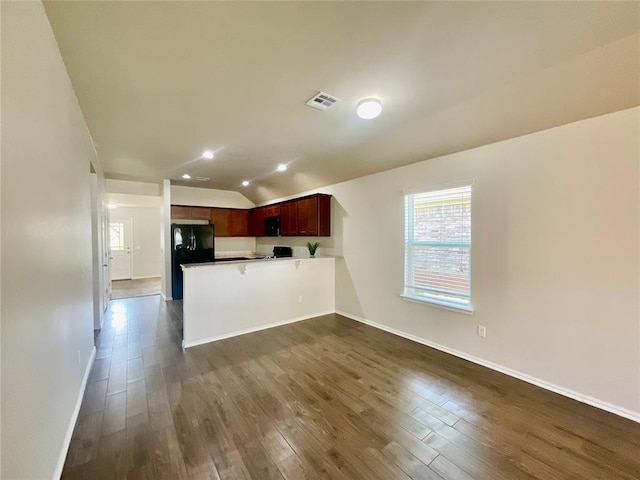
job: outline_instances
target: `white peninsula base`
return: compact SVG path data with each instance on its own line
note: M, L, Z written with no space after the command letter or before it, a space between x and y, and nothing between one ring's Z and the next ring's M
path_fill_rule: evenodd
M335 259L331 257L293 258L187 265L183 266L184 275L183 324L183 344L185 348L334 312L335 308Z

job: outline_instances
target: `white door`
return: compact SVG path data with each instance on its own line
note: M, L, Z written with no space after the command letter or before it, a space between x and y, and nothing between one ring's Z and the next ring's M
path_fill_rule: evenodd
M132 275L131 238L131 219L122 219L112 218L110 221L109 235L110 247L110 268L111 280L116 280L131 279Z

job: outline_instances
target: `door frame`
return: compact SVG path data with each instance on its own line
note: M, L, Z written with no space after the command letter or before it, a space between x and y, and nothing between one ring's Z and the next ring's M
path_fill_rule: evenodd
M102 225L103 259L102 265L103 269L102 273L103 277L103 290L101 294L103 297L103 313L106 313L111 296L110 255L110 241L109 237L110 231L110 210L106 205L102 205L103 212Z

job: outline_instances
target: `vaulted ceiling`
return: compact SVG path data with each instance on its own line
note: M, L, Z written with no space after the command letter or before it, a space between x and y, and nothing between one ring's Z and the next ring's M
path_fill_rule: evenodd
M240 191L256 203L629 107L640 105L640 3L634 2L164 2L51 1L44 5L107 177L153 181L169 177L174 183ZM358 100L372 96L381 99L384 110L378 118L364 121L354 114ZM320 89L343 100L325 112L304 105ZM184 182L183 173L211 180ZM205 148L216 152L212 161L200 157ZM286 172L274 173L277 163L289 164ZM241 187L242 180L252 181L250 187Z

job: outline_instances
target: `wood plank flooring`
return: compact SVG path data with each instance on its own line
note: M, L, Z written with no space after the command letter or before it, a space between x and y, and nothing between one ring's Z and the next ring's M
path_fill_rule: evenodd
M640 479L640 425L335 314L183 350L181 346L181 303L163 303L157 295L111 302L105 327L98 339L98 351L62 476L69 479L373 479L608 479Z

